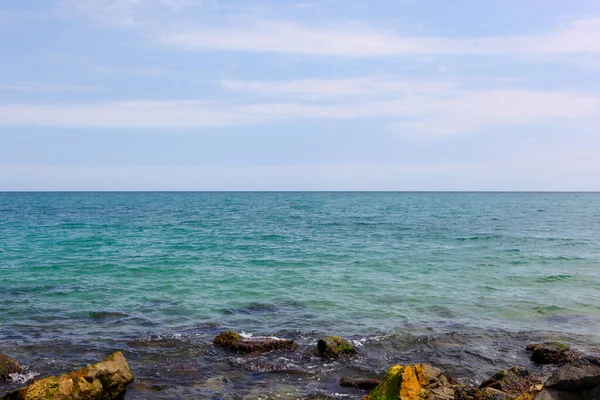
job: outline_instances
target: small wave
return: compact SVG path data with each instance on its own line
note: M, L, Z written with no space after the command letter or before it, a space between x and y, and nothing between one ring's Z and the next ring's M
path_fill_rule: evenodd
M534 307L533 309L539 313L542 314L548 314L553 313L557 311L565 310L566 309L555 305L550 305L552 306L546 306Z
M459 237L455 240L463 241L467 241L484 240L501 239L503 235L477 235L479 236L465 237Z
M556 275L552 275L544 277L539 277L541 278L536 279L536 282L541 283L546 283L562 281L566 280L571 278L573 276L566 274L560 274Z
M267 336L254 336L252 333L246 332L242 330L239 334L242 338L249 339L263 339L282 340L286 340L273 335Z

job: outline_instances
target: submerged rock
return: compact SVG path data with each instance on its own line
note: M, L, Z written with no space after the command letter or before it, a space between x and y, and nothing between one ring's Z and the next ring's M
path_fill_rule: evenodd
M320 339L317 344L317 351L320 356L328 358L337 358L343 355L349 355L356 354L356 350L347 340L340 336L329 336Z
M0 381L4 381L9 379L9 375L15 373L20 373L23 368L19 362L4 354L0 354Z
M225 331L215 337L213 344L231 351L248 354L251 353L261 353L278 350L294 351L297 347L297 345L294 340L288 339L282 339L267 337L242 337L239 333L231 331Z
M454 399L454 390L452 386L440 370L426 364L417 364L408 366L396 365L390 368L381 382L370 394L363 398L363 400L420 400L424 399L433 400L450 400Z
M525 393L529 392L531 388L541 384L542 382L540 378L536 376L530 371L523 367L515 366L508 370L504 370L497 373L489 379L485 381L480 385L480 389L491 388L502 392L506 394L511 398L515 398Z
M66 400L70 399L85 400L110 400L123 398L127 387L134 379L124 355L120 352L115 352L103 361L73 372L58 376L53 376L35 381L30 385L5 395L1 400Z
M373 378L366 378L358 379L354 378L342 377L339 382L340 386L345 387L350 387L363 390L370 391L372 390L380 384L380 380Z
M531 359L534 362L538 364L558 364L560 365L576 361L582 357L580 353L574 350L570 349L570 347L562 343L556 342L547 342L549 343L531 344L526 347L527 350L532 352Z

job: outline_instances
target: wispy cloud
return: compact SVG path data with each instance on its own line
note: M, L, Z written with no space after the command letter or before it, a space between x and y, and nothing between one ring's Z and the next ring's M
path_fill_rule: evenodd
M165 44L177 46L191 50L220 50L252 52L299 54L310 55L362 57L438 54L526 55L544 55L596 53L600 52L600 18L574 21L556 31L535 35L521 36L466 38L414 36L403 36L387 31L381 31L362 24L349 24L332 27L309 26L287 21L262 21L239 27L188 29L160 35L160 41Z
M56 92L65 91L94 91L101 90L101 88L96 86L53 83L45 82L15 82L6 84L0 83L0 91L36 92L43 92L52 91Z
M246 86L268 92L281 94L293 96L282 101L268 102L252 100L245 103L233 102L179 101L139 101L52 105L0 105L0 126L47 126L71 128L175 128L181 129L285 123L312 120L344 120L382 118L393 122L394 130L400 133L424 137L435 137L471 133L485 133L488 128L518 125L583 124L600 127L600 97L557 92L516 90L474 90L448 89L436 91L434 85L403 93L400 86L397 97L391 96L382 99L366 97L348 98L344 96L363 91L363 82L373 78L356 79L348 91L338 84L319 89L319 84L307 85L305 91L298 90L297 82L281 83L251 82ZM234 89L248 89L242 83L236 82ZM319 101L328 97L336 101Z
M396 79L383 76L369 76L364 77L341 79L303 79L287 81L225 81L220 83L222 87L230 91L250 93L265 97L315 100L324 99L333 99L343 97L358 97L363 99L375 97L380 99L389 96L399 97L408 95L413 96L420 94L446 93L457 86L457 82L439 81L430 81L410 79Z

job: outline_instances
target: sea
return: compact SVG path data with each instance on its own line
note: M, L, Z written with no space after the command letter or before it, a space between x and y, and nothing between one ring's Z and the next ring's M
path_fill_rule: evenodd
M542 375L548 371L529 362L526 344L557 339L589 354L600 350L600 193L330 192L195 192L37 193L0 193L0 351L24 363L25 371L0 384L0 395L41 377L68 372L103 359L115 350L123 351L136 378L125 399L361 399L366 392L338 385L341 377L381 377L391 365L428 362L454 377L476 383L507 367L520 364ZM277 352L249 357L213 347L212 338L226 329L249 335L295 339L300 347L294 352ZM314 353L319 337L339 334L354 343L358 356L326 361Z

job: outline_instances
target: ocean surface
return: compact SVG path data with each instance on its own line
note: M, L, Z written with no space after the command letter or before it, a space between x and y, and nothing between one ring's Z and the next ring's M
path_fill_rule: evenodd
M27 364L27 371L0 385L0 394L21 385L25 379L70 371L102 359L115 350L123 350L136 377L125 399L247 399L324 397L358 399L365 393L337 385L341 376L381 376L391 364L427 361L457 377L480 381L502 368L520 364L544 373L529 362L523 346L535 340L561 340L589 353L600 347L600 194L588 193L0 193L0 351ZM301 346L296 352L245 357L213 347L212 338L224 329L295 339ZM320 335L337 334L352 340L359 350L359 356L338 361L322 361L312 351Z

